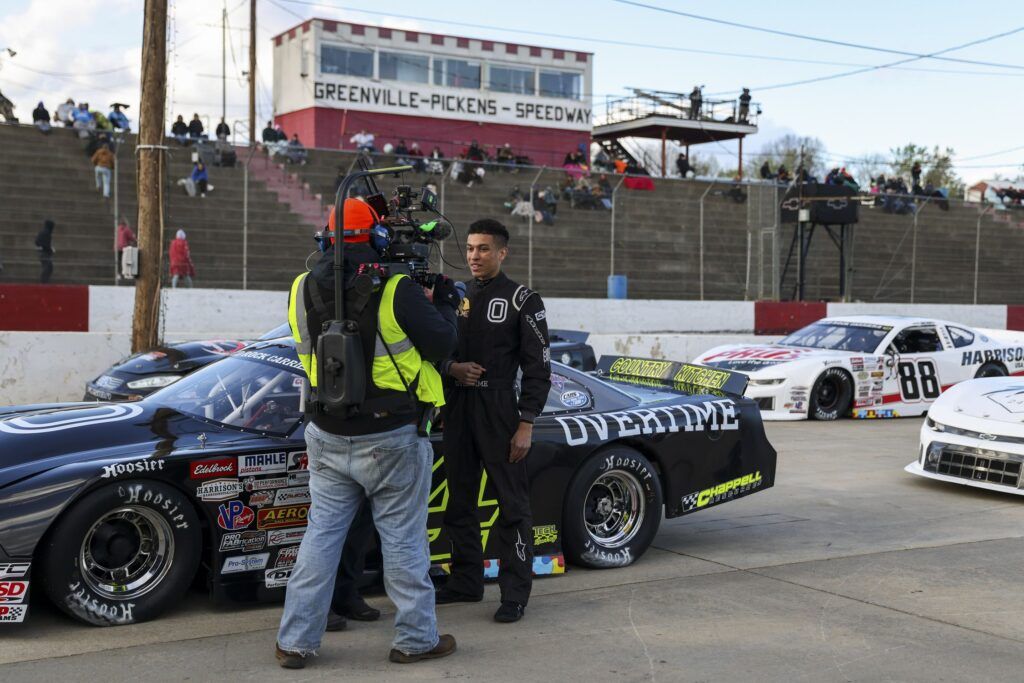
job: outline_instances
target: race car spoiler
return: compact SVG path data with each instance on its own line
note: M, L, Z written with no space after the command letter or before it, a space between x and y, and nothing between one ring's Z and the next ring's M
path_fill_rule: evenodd
M749 379L746 374L722 369L673 361L604 355L600 359L595 372L600 377L613 381L669 389L690 394L702 394L743 396Z

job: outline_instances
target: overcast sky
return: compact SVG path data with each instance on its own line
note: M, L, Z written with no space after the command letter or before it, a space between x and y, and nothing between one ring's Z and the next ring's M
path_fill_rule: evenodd
M595 52L594 109L600 115L606 96L621 94L629 86L680 92L702 83L706 93L732 93L747 85L764 109L760 133L748 142L748 151L786 132L821 138L836 163L911 142L955 148L960 174L970 181L1002 173L1016 176L1024 163L1024 137L1020 134L1024 105L1024 32L943 54L947 57L1022 67L1016 69L924 59L853 76L790 87L766 89L770 86L894 62L907 57L756 32L652 11L607 0L558 3L524 0L515 3L457 0L441 2L334 0L323 3L293 0L260 0L258 26L260 121L268 119L271 107L271 36L310 16ZM0 47L17 50L15 58L0 52L0 89L14 101L23 121L40 98L51 108L69 96L105 109L111 101L131 102L130 117L137 116L143 0L3 0L0 4ZM1024 26L1024 3L1017 1L861 2L857 3L755 2L708 3L691 0L642 0L650 4L761 27L927 55ZM168 114L219 116L221 96L221 12L224 2L216 0L170 0L172 36L169 46ZM231 39L227 59L229 120L247 117L247 89L241 73L247 66L248 0L228 0ZM643 43L672 49L604 44L581 38ZM703 146L726 162L732 146ZM742 53L743 57L679 50ZM562 37L530 35L524 31L552 33Z

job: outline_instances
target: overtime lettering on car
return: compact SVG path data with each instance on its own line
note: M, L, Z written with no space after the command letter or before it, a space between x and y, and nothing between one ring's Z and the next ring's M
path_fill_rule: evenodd
M735 403L728 399L688 404L627 410L602 414L554 417L556 421L561 425L568 445L575 446L587 443L592 436L601 441L634 436L666 433L702 431L727 431L740 429Z

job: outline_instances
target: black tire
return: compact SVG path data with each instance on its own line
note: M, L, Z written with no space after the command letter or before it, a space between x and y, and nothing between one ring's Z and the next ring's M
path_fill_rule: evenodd
M645 552L653 540L661 521L663 504L663 495L659 475L647 458L633 448L614 445L593 455L580 466L569 486L563 509L563 550L570 562L592 568L609 568L629 565Z
M202 541L199 519L185 495L167 485L145 479L111 484L90 493L76 503L60 518L38 554L37 577L48 597L63 611L79 620L98 626L129 624L153 619L180 600L191 583L199 564ZM131 572L128 576L115 577L109 569Z
M1008 376L1008 371L1000 362L987 362L980 366L974 377L976 378L993 377L1003 377Z
M843 369L836 367L832 367L825 370L816 380L812 388L810 398L810 416L818 420L829 421L836 420L847 415L851 406L853 395L853 384L850 375Z

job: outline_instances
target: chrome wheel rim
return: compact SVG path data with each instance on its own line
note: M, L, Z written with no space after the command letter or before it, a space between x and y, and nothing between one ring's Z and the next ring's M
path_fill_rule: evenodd
M627 544L637 535L645 516L646 500L641 483L631 472L617 470L602 474L591 486L585 498L583 514L585 526L592 540L607 548L616 548Z
M95 522L84 537L79 554L79 565L85 583L95 592L108 598L119 600L135 599L149 592L159 585L170 569L174 554L173 532L169 523L155 511L139 506L124 506L108 512Z

